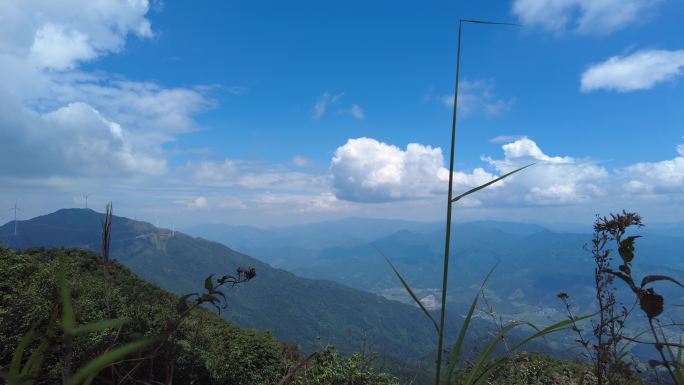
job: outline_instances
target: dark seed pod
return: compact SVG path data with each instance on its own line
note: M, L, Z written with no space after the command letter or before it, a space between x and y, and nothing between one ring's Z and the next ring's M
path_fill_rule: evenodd
M641 309L645 312L649 319L659 316L663 312L664 306L664 297L656 293L651 289L642 291L639 297L640 305Z

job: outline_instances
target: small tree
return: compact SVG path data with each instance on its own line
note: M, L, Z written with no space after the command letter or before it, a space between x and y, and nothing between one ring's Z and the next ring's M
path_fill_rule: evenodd
M648 362L654 368L664 368L674 383L680 385L684 384L684 376L682 372L681 353L674 355L673 348L681 350L684 345L668 342L664 327L657 318L664 312L664 297L656 292L650 285L659 281L668 281L684 287L680 282L671 277L662 275L645 275L638 286L632 271L632 264L635 258L635 241L642 236L628 234L629 228L639 228L644 226L639 215L624 211L621 213L597 218L594 224L594 233L591 250L595 265L594 271L596 298L599 309L596 320L592 323L593 339L587 339L576 325L572 328L579 336L577 340L585 349L585 354L590 357L594 365L598 384L622 384L636 377L627 360L629 343L649 344L654 346L661 359ZM625 335L625 324L638 303L647 318L652 341L644 341ZM616 300L615 278L625 283L635 297L635 303L629 308ZM559 297L564 303L571 318L572 314L567 293L559 293ZM614 251L618 252L620 264L614 269ZM673 321L672 325L679 326Z

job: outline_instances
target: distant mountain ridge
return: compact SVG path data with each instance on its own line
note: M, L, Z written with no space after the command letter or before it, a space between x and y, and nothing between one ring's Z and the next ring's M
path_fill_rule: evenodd
M223 315L243 327L271 330L280 340L300 342L306 351L319 347L318 336L323 344L332 343L345 352L358 350L364 341L370 342L382 353L405 357L426 354L433 349L434 333L429 323L417 308L344 286L334 282L301 278L285 271L273 268L262 262L217 243L164 229L158 229L148 223L115 216L112 223L111 256L141 276L175 293L193 292L200 288L205 277L212 273L221 274L233 272L237 267L256 267L257 279L228 291L229 308ZM99 251L102 214L86 209L63 209L51 214L20 222L18 235L14 236L14 224L10 223L0 227L0 242L14 248L45 247L78 247Z
M555 298L558 291L570 292L578 305L589 306L593 298L593 263L590 253L583 247L591 241L592 223L579 227L574 225L572 232L558 232L541 225L499 221L473 221L453 225L449 304L452 310L459 311L471 301L472 291L492 266L499 264L487 290L498 313L543 322L555 317L562 317L562 304ZM285 245L272 238L260 239L257 232L252 232L253 238L236 246L241 250L273 265L309 278L334 280L349 286L395 299L410 301L395 278L386 274L387 265L380 253L389 256L421 298L438 295L443 253L444 229L442 224L405 222L389 223L385 220L358 219L325 223L325 228L334 228L341 237L355 232L358 227L375 227L375 231L345 244L326 244L322 242L299 242L297 237L291 237ZM684 248L684 236L675 237L679 228L677 223L648 225L638 232L645 236L637 241L637 253L641 256L635 269L684 277L684 259L680 253ZM198 233L223 243L227 237L236 235L229 228L214 224L213 233L205 234L195 228ZM284 233L293 232L295 228L278 230ZM307 235L314 237L317 231L307 231ZM309 224L307 229L316 229L316 224Z

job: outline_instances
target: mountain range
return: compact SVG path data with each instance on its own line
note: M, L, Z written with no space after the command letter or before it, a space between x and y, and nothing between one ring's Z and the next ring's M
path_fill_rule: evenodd
M425 357L434 352L434 330L405 292L383 258L388 256L429 308L438 309L444 228L438 223L351 218L339 221L268 229L243 226L204 225L186 229L193 235L157 228L151 224L115 216L112 228L111 255L138 275L177 294L198 291L207 275L231 273L238 267L255 267L257 279L228 291L229 307L222 315L242 327L271 331L279 340L296 342L305 350L314 350L327 343L335 344L342 351L356 351L365 343L386 355L406 358ZM593 260L584 246L591 241L591 226L583 233L554 232L543 226L508 222L480 221L455 224L452 238L447 340L452 339L484 276L495 265L496 270L488 285L470 339L474 342L492 330L493 321L524 320L542 325L565 318L562 305L555 296L561 291L569 293L578 313L593 312ZM16 249L35 247L75 247L99 251L102 214L86 209L63 209L51 214L16 223L18 231L15 236L13 221L0 228L0 242ZM677 225L670 225L661 233L656 225L637 241L635 272L684 277L683 236L677 236ZM547 349L559 352L574 341L571 335L557 335ZM667 298L683 299L682 292L670 287L662 287Z
M388 298L411 302L396 278L389 274L383 255L391 259L415 290L429 304L438 299L442 268L444 230L442 224L353 218L345 220L285 228L263 229L222 225L206 225L189 228L190 233L228 244L263 261L305 277L331 280ZM496 265L496 270L485 291L492 308L507 318L543 322L564 318L563 307L555 296L562 291L570 294L579 311L591 311L593 304L593 259L586 247L592 240L592 227L589 223L583 232L557 232L540 225L497 221L458 223L453 227L449 298L450 308L460 311L472 301L472 295L489 269ZM649 224L638 231L637 258L634 268L635 274L665 274L684 278L684 232L677 236L681 224ZM678 299L683 293L665 285L664 293ZM318 234L330 235L321 228L338 235L332 242Z

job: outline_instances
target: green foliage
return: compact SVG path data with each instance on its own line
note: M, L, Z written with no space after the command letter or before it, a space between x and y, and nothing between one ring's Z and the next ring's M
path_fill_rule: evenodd
M525 354L521 354L505 362L493 371L485 383L491 385L592 385L596 384L596 379L592 372L592 369L584 364L571 361L560 361L541 355ZM622 385L635 385L641 382L626 382Z
M314 358L312 363L304 368L301 375L292 382L293 385L399 385L397 379L385 373L379 373L374 370L370 362L365 356L360 353L354 354L347 358L343 357L332 348L328 347L319 352Z
M117 263L109 264L110 285L103 285L102 265L97 255L79 250L58 249L15 252L2 248L0 252L0 347L0 367L10 366L10 371L17 373L17 364L9 362L18 346L25 350L15 357L24 358L24 368L42 368L39 372L32 370L37 383L61 383L65 365L79 369L71 379L71 383L89 382L99 370L117 361L113 368L99 372L97 382L133 383L137 381L164 381L171 376L175 383L230 384L260 384L277 382L286 366L280 345L270 334L237 328L202 308L192 310L185 321L167 342L152 349L146 337L163 335L172 320L178 316L175 308L178 298L138 278ZM69 338L69 360L65 359L64 350L54 341L46 345L52 322L47 319L60 299L68 299L64 306L60 335ZM58 275L59 260L63 260L65 290L60 290ZM44 350L44 363L40 366L34 353ZM109 306L105 306L103 297L109 295ZM116 319L127 319L126 324Z
M464 373L458 373L456 369L464 364L461 354L464 339L469 330L470 324L478 303L481 292L494 271L495 265L489 272L483 281L478 292L471 304L469 311L461 328L447 363L447 369L445 375L436 382L446 385L452 384L465 385L482 384L491 372L504 362L505 358L494 359L494 353L496 348L511 331L522 326L529 326L537 331L509 348L509 352L515 351L535 340L556 332L567 329L576 323L593 316L575 317L555 323L541 330L528 322L511 322L502 326L498 333L486 344L481 352L474 360L474 364L470 365L469 370ZM401 281L404 287L415 301L419 302L412 290L388 259L387 261ZM438 338L443 338L443 334L439 333ZM439 369L436 374L439 375Z

